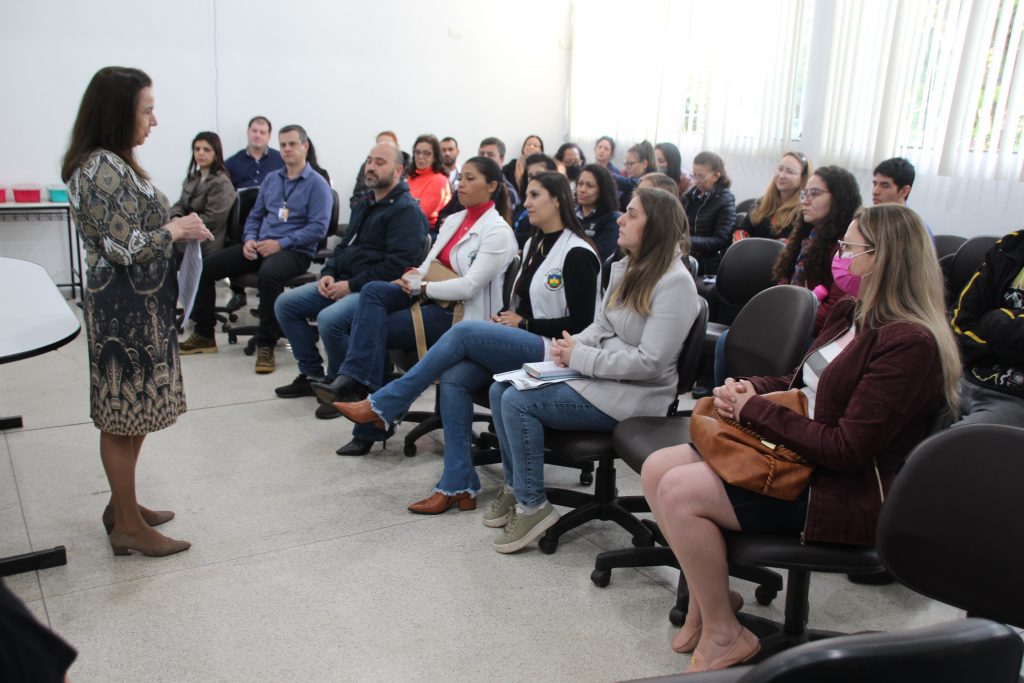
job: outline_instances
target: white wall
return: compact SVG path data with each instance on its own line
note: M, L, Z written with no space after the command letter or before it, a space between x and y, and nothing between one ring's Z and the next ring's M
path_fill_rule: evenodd
M93 72L112 64L142 68L153 78L159 125L137 154L160 188L174 201L187 168L193 134L206 128L220 132L228 155L245 145L245 124L254 113L267 115L277 128L290 122L303 124L317 145L318 158L346 199L359 165L380 129L394 129L407 151L416 135L426 132L457 137L465 159L474 154L480 138L493 134L504 139L513 158L526 134L537 132L554 148L563 140L570 37L570 0L520 0L514 4L460 0L382 0L367 3L295 0L286 4L261 0L88 0L39 0L5 4L0 27L0 64L4 64L4 105L0 107L0 126L5 138L0 160L0 184L59 182L59 167L80 98Z

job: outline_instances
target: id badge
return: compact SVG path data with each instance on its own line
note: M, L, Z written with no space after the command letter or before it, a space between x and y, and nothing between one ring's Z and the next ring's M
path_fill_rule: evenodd
M282 206L278 211L278 218L283 221L287 221L289 216L289 210L286 206Z

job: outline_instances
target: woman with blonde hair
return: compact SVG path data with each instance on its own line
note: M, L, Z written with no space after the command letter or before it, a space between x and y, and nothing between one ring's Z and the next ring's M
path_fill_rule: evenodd
M957 346L945 317L942 280L930 237L917 214L901 205L880 205L864 210L849 226L831 265L836 282L850 295L837 303L799 371L787 377L756 377L740 381L729 379L714 391L717 412L773 442L787 446L815 466L808 487L793 502L765 496L724 482L704 461L692 444L657 450L645 462L641 476L644 493L659 524L680 563L691 593L686 622L671 644L677 652L694 652L688 671L717 670L751 659L760 647L757 637L741 626L734 613L742 604L742 597L728 590L728 567L722 531L750 531L797 535L809 542L872 545L881 504L900 464L916 444L927 436L936 416L958 410L957 381L962 371ZM808 398L808 416L801 415L761 395L798 385Z
M797 222L802 210L800 195L813 171L810 161L800 152L790 151L785 153L779 162L768 187L737 229L734 238L757 237L784 240L789 236Z
M609 287L593 323L575 336L563 331L561 338L552 341L548 358L579 373L581 378L520 392L508 382L496 382L490 387L490 405L503 462L505 482L497 498L483 517L485 526L505 527L493 545L499 553L512 553L526 546L558 521L559 515L546 497L544 486L544 428L609 432L622 420L632 416L663 415L677 394L676 362L684 340L698 313L695 283L680 259L679 239L685 220L679 200L661 189L638 189L620 220L619 246L628 256L613 265Z

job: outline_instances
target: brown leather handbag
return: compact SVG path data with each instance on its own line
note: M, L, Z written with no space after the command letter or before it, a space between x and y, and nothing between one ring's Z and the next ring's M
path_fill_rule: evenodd
M808 486L814 466L785 445L774 443L733 420L722 417L714 407L714 397L698 399L693 411L691 421L691 439L706 463L721 478L732 485L764 495L784 500L796 500ZM803 415L807 415L807 398L799 389L761 394L764 398Z
M420 306L421 301L433 303L443 308L453 307L453 325L461 321L464 314L464 307L462 302L452 302L429 299L422 295L414 301L411 307L411 313L418 356L421 360L427 351L424 323ZM455 272L438 261L434 259L429 265L427 272L422 281L426 283L444 281L461 277Z

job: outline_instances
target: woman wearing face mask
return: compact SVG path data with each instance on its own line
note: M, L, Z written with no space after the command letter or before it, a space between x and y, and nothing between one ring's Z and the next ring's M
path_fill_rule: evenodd
M784 240L789 236L797 222L802 209L800 195L813 171L811 164L803 154L798 152L787 152L779 162L770 184L753 209L747 215L737 230L736 238L757 237Z
M600 268L595 248L572 213L572 197L565 176L547 171L530 180L524 194L531 224L537 226L526 246L524 262L515 283L510 307L486 321L466 321L451 328L410 371L360 403L336 403L338 410L357 423L396 421L435 379L440 377L440 401L445 447L444 471L431 496L408 506L410 511L420 514L440 514L456 506L461 510L474 510L481 485L471 459L473 393L489 386L494 374L519 369L524 363L542 361L553 338L560 338L564 332L576 334L592 322L598 300L597 282Z
M715 275L723 252L730 243L736 217L735 198L730 190L731 180L726 173L723 160L719 155L707 151L699 153L694 159L693 166L694 186L681 197L691 230L691 252L698 262L701 275Z
M850 224L832 262L837 276L854 295L837 304L799 371L787 377L755 377L742 381L728 380L714 391L718 413L775 442L784 444L814 465L809 487L794 502L771 498L726 483L709 468L691 444L656 451L645 461L641 476L644 495L679 562L690 590L687 619L671 644L677 652L694 652L687 672L723 669L751 658L760 649L757 637L739 624L734 613L742 604L742 597L728 591L728 569L722 531L765 532L799 536L813 542L872 545L882 501L903 459L928 433L933 419L943 412L957 413L957 382L961 372L958 350L945 314L942 280L930 237L916 213L899 205L880 205L867 209ZM809 415L805 417L760 396L796 385L808 396Z
M554 156L554 160L560 164L569 180L572 191L575 192L575 184L583 167L587 162L581 148L574 143L564 143L559 148Z
M228 216L237 194L223 160L222 145L219 137L215 132L205 131L197 134L192 143L193 154L179 200L170 208L169 216L172 220L195 212L213 235L215 239L199 243L204 257L223 248L226 234Z
M687 192L693 183L693 177L687 169L682 168L682 159L680 151L675 144L666 142L655 144L655 158L658 172L665 174L677 183L678 187L677 193L681 196Z
M831 308L844 293L834 282L831 266L839 238L862 203L857 180L847 170L834 166L825 166L816 170L806 183L806 187L799 195L802 207L801 216L788 239L786 247L774 266L774 274L780 284L792 284L813 290L820 301L813 334L818 334Z

